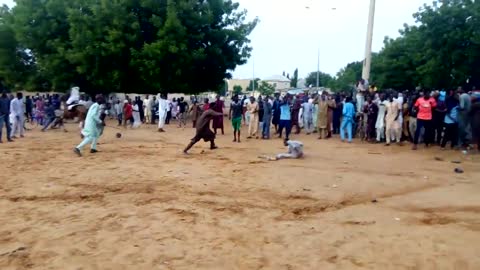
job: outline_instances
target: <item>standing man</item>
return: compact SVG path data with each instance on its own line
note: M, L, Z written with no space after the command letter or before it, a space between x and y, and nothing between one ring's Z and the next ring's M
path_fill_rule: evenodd
M11 113L13 117L12 129L11 132L10 137L14 139L14 137L15 139L18 132L20 136L20 137L24 137L24 131L23 122L24 118L23 101L23 94L20 92L18 92L15 98L11 101L10 106Z
M320 95L320 100L316 101L318 102L317 126L319 131L319 135L318 139L325 139L327 134L327 132L328 104L326 98L325 92L322 92L321 97Z
M105 122L101 120L101 116L100 105L104 104L104 99L102 95L96 95L96 103L92 104L92 105L88 111L85 121L85 126L83 130L82 129L82 134L84 137L83 141L74 149L74 153L78 155L78 156L82 156L81 151L87 144L91 143L91 149L90 153L96 153L98 152L96 148L98 139L102 130L105 125Z
M243 108L243 102L239 100L238 95L236 95L232 98L232 102L230 105L229 118L232 122L232 125L234 133L234 137L233 142L237 142L240 143L241 141L240 137L242 120Z
M366 133L367 141L373 142L375 140L376 136L375 137L376 128L375 128L378 115L378 107L373 101L371 97L368 97L367 100L366 110L367 118L367 122Z
M330 94L327 93L327 103L328 107L327 114L327 138L331 138L332 137L333 121L333 115L334 111L336 108L336 103L335 101Z
M285 127L286 132L286 136L285 140L289 141L289 136L291 132L292 124L291 116L292 118L292 116L290 108L290 101L291 97L288 93L281 102L280 105L280 117L278 135L279 138L282 138L282 132Z
M431 142L432 138L432 124L431 126L432 118L432 114L433 108L437 106L435 99L430 97L430 92L425 90L424 96L417 100L414 106L418 109L417 118L417 127L415 132L414 141L414 145L412 150L417 150L418 142L422 128L426 128L425 129L424 141L427 147L428 147Z
M149 95L146 95L146 99L145 97L143 104L145 115L145 122L147 123L151 123L151 100Z
M380 94L378 102L378 111L377 120L375 123L375 128L377 132L377 143L381 142L385 137L385 114L387 111L387 103L385 100L385 96L384 94Z
M6 93L7 92L3 92L0 98L0 143L2 143L2 133L3 125L5 122L6 128L6 133L7 141L9 142L13 142L13 141L10 136L11 136L10 114L10 101Z
M258 139L257 131L258 133L259 117L258 113L259 109L259 108L258 104L253 96L250 97L250 102L248 105L248 110L250 117L248 129L248 135L247 139L251 139L253 135L254 136L257 136Z
M142 123L145 123L145 114L144 105L143 101L139 95L137 98L137 103L139 110L140 118Z
M225 106L223 100L222 101L219 95L217 95L215 105L213 108L213 110L219 113L222 113L222 115L218 115L214 117L213 121L213 125L214 133L217 134L217 129L221 129L222 135L224 135L223 115L223 110Z
M458 124L459 132L458 130L459 140L459 146L464 147L468 147L470 143L470 119L469 115L471 108L471 99L469 95L461 88L459 88L458 92L460 96L459 97L458 119Z
M151 117L150 115L151 120L151 124L154 125L156 124L156 119L155 121L157 109L158 104L157 100L155 96L153 96L153 98L150 103L150 109Z
M311 134L313 131L313 99L308 99L310 100L306 100L302 105L303 113L303 124L307 135Z
M210 150L219 148L215 144L214 139L215 141L215 136L214 132L210 128L210 122L214 117L223 116L223 112L217 112L211 109L215 107L215 103L211 103L209 109L202 114L198 120L196 128L196 133L194 137L189 144L183 151L186 155L191 148L192 148L194 144L203 139L206 142L210 142Z
M299 115L302 102L302 101L299 95L298 94L294 100L294 103L292 107L291 113L292 115L291 117L292 127L295 126L296 128L295 134L299 134L300 132L300 130Z
M395 100L394 99L392 95L390 95L389 100L389 101L386 106L386 146L389 146L392 139L397 142L400 143L401 136L401 132L399 132L398 122L397 121L399 117L400 111L400 107L399 103Z
M342 142L346 141L345 140L345 128L348 134L348 142L351 143L352 141L352 130L355 114L355 108L353 104L352 103L352 99L350 96L346 98L345 104L344 104L342 113L343 117L341 127L340 133Z
M168 125L169 125L170 121L172 117L172 104L171 100L168 99L167 94L165 94L165 97L167 101L167 115L165 120L165 124Z
M179 111L177 119L178 119L179 125L178 127L185 127L186 125L186 117L187 117L186 113L188 110L188 105L186 101L185 102L184 97L181 97L178 103ZM222 120L222 126L223 124L223 118ZM223 127L222 129L222 135L223 133ZM166 109L166 104L165 105L165 111ZM166 110L165 112L165 117L166 115ZM166 102L166 100L164 101Z
M165 122L167 116L167 112L168 102L167 102L165 94L160 94L160 96L158 104L159 109L158 114L159 112L159 117L158 132L165 132L164 128Z
M31 96L26 96L25 105L26 116L28 120L29 121L33 121L33 100L29 97Z
M192 123L194 129L196 126L197 119L201 116L202 112L202 110L196 99L194 99L193 102L192 106L189 111L192 115ZM167 118L168 116L168 109L169 105L167 100Z
M263 104L264 112L263 117L262 124L262 139L270 139L270 129L272 118L272 103L269 96L268 96L264 99Z
M264 105L263 100L261 96L259 96L258 99L257 103L258 105L258 120L259 124L256 132L263 133L263 123L264 109ZM257 137L258 139L258 136Z
M119 99L117 99L115 106L114 104L114 109L117 116L118 124L118 126L121 126L122 122L123 114L123 108L121 103Z
M279 93L275 93L275 97L272 108L273 117L272 118L272 123L274 126L275 130L275 134L279 133L278 132L278 127L280 119L280 95Z

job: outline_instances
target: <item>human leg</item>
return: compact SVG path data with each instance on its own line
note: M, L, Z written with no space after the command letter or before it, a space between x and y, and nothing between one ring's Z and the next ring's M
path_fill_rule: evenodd
M441 147L444 148L445 148L447 142L451 140L453 140L452 135L453 135L452 133L454 126L454 124L445 124L445 132L441 142Z
M425 134L424 137L424 141L426 145L427 146L428 146L432 143L433 143L434 136L434 132L432 124L432 120L425 120L424 123Z
M91 142L92 142L93 138L90 136L85 136L81 143L78 145L77 145L76 149L81 150L88 144Z
M194 137L184 150L185 151L183 151L186 155L188 151L189 150L201 139L199 139L195 137L195 139Z
M352 142L352 131L353 125L352 121L347 121L347 128L348 142Z
M347 126L347 119L345 118L343 118L340 129L340 136L342 141L346 140L345 139L345 133Z
M279 122L279 126L278 133L280 139L282 137L283 129L285 128L286 124L286 120L280 120Z
M290 120L286 120L285 128L286 130L286 140L289 140L292 129L292 121Z
M425 122L424 121L426 120L417 119L417 123L414 138L414 144L415 146L419 144L418 143L422 129L424 126Z
M386 144L389 145L391 141L392 135L392 123L387 122L386 125Z

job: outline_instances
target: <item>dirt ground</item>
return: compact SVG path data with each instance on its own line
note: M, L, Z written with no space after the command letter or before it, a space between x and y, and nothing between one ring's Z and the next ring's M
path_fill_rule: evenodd
M218 139L219 149L211 152L203 141L196 145L188 157L180 153L194 133L193 129L168 126L167 133L161 134L150 126L124 131L121 139L115 138L116 129L107 128L99 146L101 152L93 155L86 152L82 159L74 155L72 149L80 140L73 123L68 134L57 130L43 133L36 129L14 143L0 145L0 269L57 269L61 270L120 269L417 269L480 269L480 156L431 149L412 152L409 147L374 145L361 143L343 144L337 138L323 142L306 135L292 137L304 141L306 157L302 160L265 161L257 158L261 154L275 154L286 150L280 140L261 141L255 140L232 143L231 131ZM456 175L453 170L460 166L466 173Z

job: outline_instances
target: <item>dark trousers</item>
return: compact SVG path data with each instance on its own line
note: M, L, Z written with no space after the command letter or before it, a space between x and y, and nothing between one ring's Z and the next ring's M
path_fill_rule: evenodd
M3 124L5 123L7 133L6 134L7 140L9 140L11 139L10 134L11 136L11 128L10 119L8 114L4 114L6 115L0 115L0 141L2 140L2 136Z
M157 120L155 119L159 117L156 115L156 111L155 110L151 110L151 124L155 124L157 122L154 120Z
M42 131L44 131L54 122L56 118L55 116L50 116L52 117L48 117L47 120L42 129Z
M165 120L165 124L169 125L167 124L169 124L172 117L171 111L167 111L166 119Z
M449 140L451 143L451 147L453 148L457 145L458 141L458 124L456 123L452 123L454 124L445 124L445 133L442 140L441 145L442 148L444 148Z
M432 133L434 142L438 144L440 144L442 140L442 135L444 127L444 122L445 114L443 113L438 113L438 112L434 114L433 123L433 129Z
M118 126L121 126L122 125L123 115L124 114L118 114L117 117L118 122Z
M286 138L288 141L292 128L292 121L290 120L280 120L279 123L279 137L282 137L282 134L284 127L286 131Z
M432 131L433 133L432 126L432 120L427 120L417 119L417 127L415 133L414 140L414 144L417 145L418 143L422 128L426 129L425 130L424 135L424 141L427 146L432 142L432 138L433 136Z

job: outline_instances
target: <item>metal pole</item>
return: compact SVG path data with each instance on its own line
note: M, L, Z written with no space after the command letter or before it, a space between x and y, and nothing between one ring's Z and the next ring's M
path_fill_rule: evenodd
M372 47L373 31L374 27L375 5L375 0L370 0L370 6L368 24L366 43L365 50L365 59L363 64L362 77L365 80L369 80L371 67L371 57Z
M255 89L255 71L254 58L252 55L252 62L253 64L252 73L253 71L252 76L252 95L254 95Z
M319 79L320 71L319 67L320 57L320 48L318 48L317 55L317 70L316 83L316 87L318 91L319 85Z

